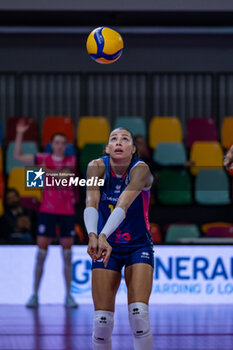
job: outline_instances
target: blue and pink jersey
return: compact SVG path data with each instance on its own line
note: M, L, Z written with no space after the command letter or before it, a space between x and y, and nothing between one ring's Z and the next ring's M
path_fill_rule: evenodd
M152 243L151 236L149 230L150 227L148 214L150 197L150 190L143 190L134 201L128 209L127 212L126 217L115 232L107 239L110 245L117 248L136 249L142 246L151 245ZM130 181L130 172L137 164L145 162L135 157L134 157L131 162L126 173L121 176L116 175L111 168L109 155L102 157L106 168L104 186L100 187L101 195L99 206L99 213L98 232L100 233L113 209L116 205L119 197L125 189Z
M71 187L63 188L59 188L55 187L45 187L43 191L42 201L40 208L40 212L47 213L63 215L74 215L74 202L75 204L74 192ZM71 173L75 173L76 169L76 158L73 156L66 156L61 160L56 160L51 154L43 153L38 153L35 157L35 161L36 165L40 166L46 170L47 169L52 172L61 172L65 169L68 169Z

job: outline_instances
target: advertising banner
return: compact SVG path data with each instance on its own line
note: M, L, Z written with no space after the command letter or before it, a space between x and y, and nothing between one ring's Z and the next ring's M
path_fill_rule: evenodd
M150 302L156 304L217 304L232 303L233 291L233 251L232 246L154 246L155 264L153 286ZM0 246L0 304L24 304L32 293L33 273L36 251L36 246ZM40 303L63 303L65 295L63 275L63 264L60 246L51 246L46 260L40 292ZM87 246L73 246L73 274L71 291L78 303L92 303L91 292L91 260L86 252ZM117 294L116 303L127 303L127 292L124 279L124 271L122 271L122 281Z

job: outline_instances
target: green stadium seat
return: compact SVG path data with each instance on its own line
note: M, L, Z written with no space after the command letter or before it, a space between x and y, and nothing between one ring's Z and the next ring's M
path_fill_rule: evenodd
M182 238L199 238L200 236L200 232L197 226L192 224L188 225L170 225L166 234L165 238L165 242L168 243L178 243L178 240Z
M94 143L92 144L85 144L85 145L81 151L80 162L80 170L83 175L86 173L87 166L89 162L102 156L105 148L106 144L99 143L95 144Z
M157 146L154 150L153 155L153 160L157 163L162 166L180 166L184 165L187 160L185 147L183 143L175 142L162 142L157 144Z
M114 124L114 129L120 127L124 127L130 130L134 136L138 135L142 135L146 137L146 125L144 119L141 117L117 117Z
M158 198L161 203L166 204L188 204L192 203L191 179L189 173L184 169L163 169L160 173L158 185Z
M195 183L195 198L196 202L200 204L211 205L221 205L230 204L230 186L228 177L226 173L223 169L204 169L199 171Z
M14 148L15 142L10 142L7 148L6 155L6 173L9 174L13 168L21 168L27 166L27 164L25 164L14 159L14 155L13 157L14 152ZM38 153L38 147L36 143L34 142L26 141L22 143L22 152L25 154L31 154L36 155L34 154Z

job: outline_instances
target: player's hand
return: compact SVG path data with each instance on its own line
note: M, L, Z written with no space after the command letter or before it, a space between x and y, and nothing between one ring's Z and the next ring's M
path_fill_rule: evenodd
M26 122L25 119L20 119L18 123L17 122L16 131L17 133L21 133L23 134L27 131L29 127L29 123Z
M98 239L95 233L90 233L89 236L88 248L87 251L90 256L92 260L96 261L97 257L98 240Z
M107 241L106 237L104 234L100 234L98 240L98 249L97 260L103 258L104 267L106 268L109 260L112 249L112 248Z

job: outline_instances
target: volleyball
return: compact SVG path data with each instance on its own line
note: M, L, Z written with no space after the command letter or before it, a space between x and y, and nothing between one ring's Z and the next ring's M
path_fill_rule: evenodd
M110 64L118 60L122 54L124 45L123 40L120 34L116 31L108 27L99 27L92 31L88 36L86 45L88 53L93 60L101 64Z

